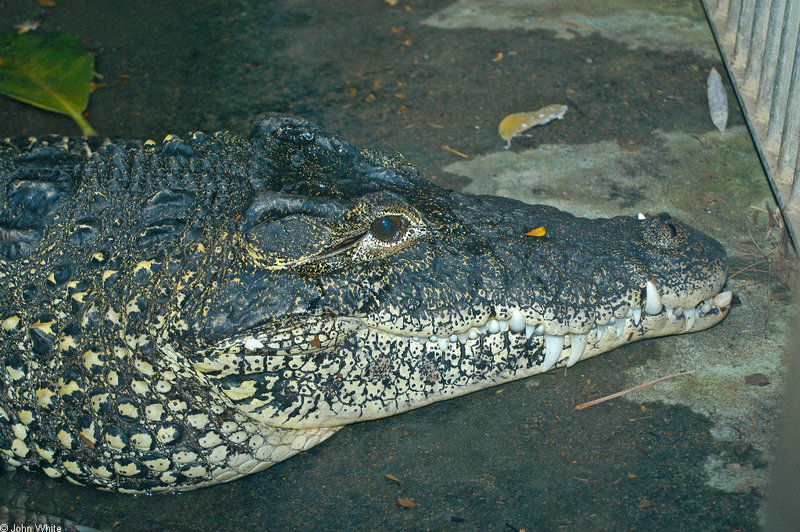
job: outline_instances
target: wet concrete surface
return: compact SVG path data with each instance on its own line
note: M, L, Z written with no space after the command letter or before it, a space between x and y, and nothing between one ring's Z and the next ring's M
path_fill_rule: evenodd
M58 2L51 8L32 2L0 0L0 32L29 19L42 22L39 30L77 34L96 55L96 69L106 84L92 95L87 118L103 136L162 139L166 134L226 129L245 134L254 115L267 110L293 113L316 122L360 145L382 144L398 149L436 183L471 192L505 195L533 203L548 203L581 215L602 216L668 211L725 242L731 261L731 287L742 301L722 324L701 333L639 342L565 370L504 385L386 419L346 427L327 442L256 475L229 484L184 494L135 497L103 493L23 472L2 472L0 502L110 530L223 530L236 528L318 530L552 530L748 530L758 528L781 387L791 300L770 297L785 291L766 271L758 249L774 245L775 229L769 229L767 209L775 205L728 84L731 117L725 135L716 132L708 115L705 80L712 65L724 72L699 3L625 0L607 3L524 1L348 1L124 2L109 10L100 2ZM79 132L71 120L3 98L0 136ZM568 104L567 116L513 140L509 151L496 131L502 116L555 103ZM697 371L582 411L574 405L682 370ZM763 374L767 385L748 384L746 376ZM415 508L400 507L397 498L413 499Z

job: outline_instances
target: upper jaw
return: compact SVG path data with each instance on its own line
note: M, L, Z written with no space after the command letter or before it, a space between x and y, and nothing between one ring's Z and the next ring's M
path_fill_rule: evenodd
M636 339L702 330L712 326L722 320L730 310L732 295L731 291L718 292L694 305L680 306L667 306L662 303L654 283L649 280L646 287L647 297L640 306L632 306L621 316L597 320L585 327L574 330L566 329L558 323L534 318L531 310L514 307L498 308L493 317L465 328L439 331L433 334L422 334L412 330L400 331L395 328L378 327L363 319L365 325L389 336L422 343L434 342L441 351L446 351L452 343L468 344L475 340L497 334L524 335L529 342L544 341L545 355L541 365L541 372L548 371L558 364L570 367L580 360L605 352Z

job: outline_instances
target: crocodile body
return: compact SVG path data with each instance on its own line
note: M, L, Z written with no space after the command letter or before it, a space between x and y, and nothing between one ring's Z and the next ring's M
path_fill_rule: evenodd
M128 492L179 491L224 482L261 470L327 438L343 425L393 414L504 382L574 363L637 339L708 328L729 311L731 293L722 291L726 276L726 254L716 241L665 215L588 220L553 209L496 197L459 194L433 185L395 151L361 150L305 121L271 113L257 119L248 138L222 133L166 139L162 145L57 137L5 140L0 146L0 456L9 464L109 490Z

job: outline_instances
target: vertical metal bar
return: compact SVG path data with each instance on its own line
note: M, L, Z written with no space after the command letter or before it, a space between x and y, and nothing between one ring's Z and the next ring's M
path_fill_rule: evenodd
M739 17L733 59L734 63L739 63L746 60L748 56L749 47L751 46L753 25L754 11L756 0L744 0L742 4L741 12Z
M789 203L792 205L800 205L800 157L797 157L795 164L794 175L792 185L790 198ZM800 313L797 315L800 316Z
M786 0L773 0L770 11L764 55L762 61L762 70L756 104L755 114L757 118L769 119L768 114L771 107L776 67L777 63L784 10Z
M743 84L743 90L755 96L757 93L757 84L761 74L762 64L762 60L764 52L771 0L763 0L756 2L755 8L754 20L751 37L751 43L749 49Z
M796 22L800 8L800 2L790 1L785 9L779 54L777 60L777 70L774 85L774 93L772 99L766 138L767 143L779 143L785 120L788 95L794 59L794 51L797 45L798 29Z
M725 32L730 36L736 37L738 19L741 8L742 0L730 0L728 7L727 17L725 27Z
M794 172L790 197L790 204L800 205L800 170L798 170L798 152L800 148L800 37L795 41L794 59L787 105L787 113L778 160L778 174L784 173L789 174ZM800 19L800 12L796 18Z

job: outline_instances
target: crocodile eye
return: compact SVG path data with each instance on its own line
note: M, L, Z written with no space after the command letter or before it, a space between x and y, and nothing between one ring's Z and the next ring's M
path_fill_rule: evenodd
M408 221L405 217L397 215L388 215L375 219L370 226L370 232L374 237L383 242L390 243L395 242L403 236L409 225Z

